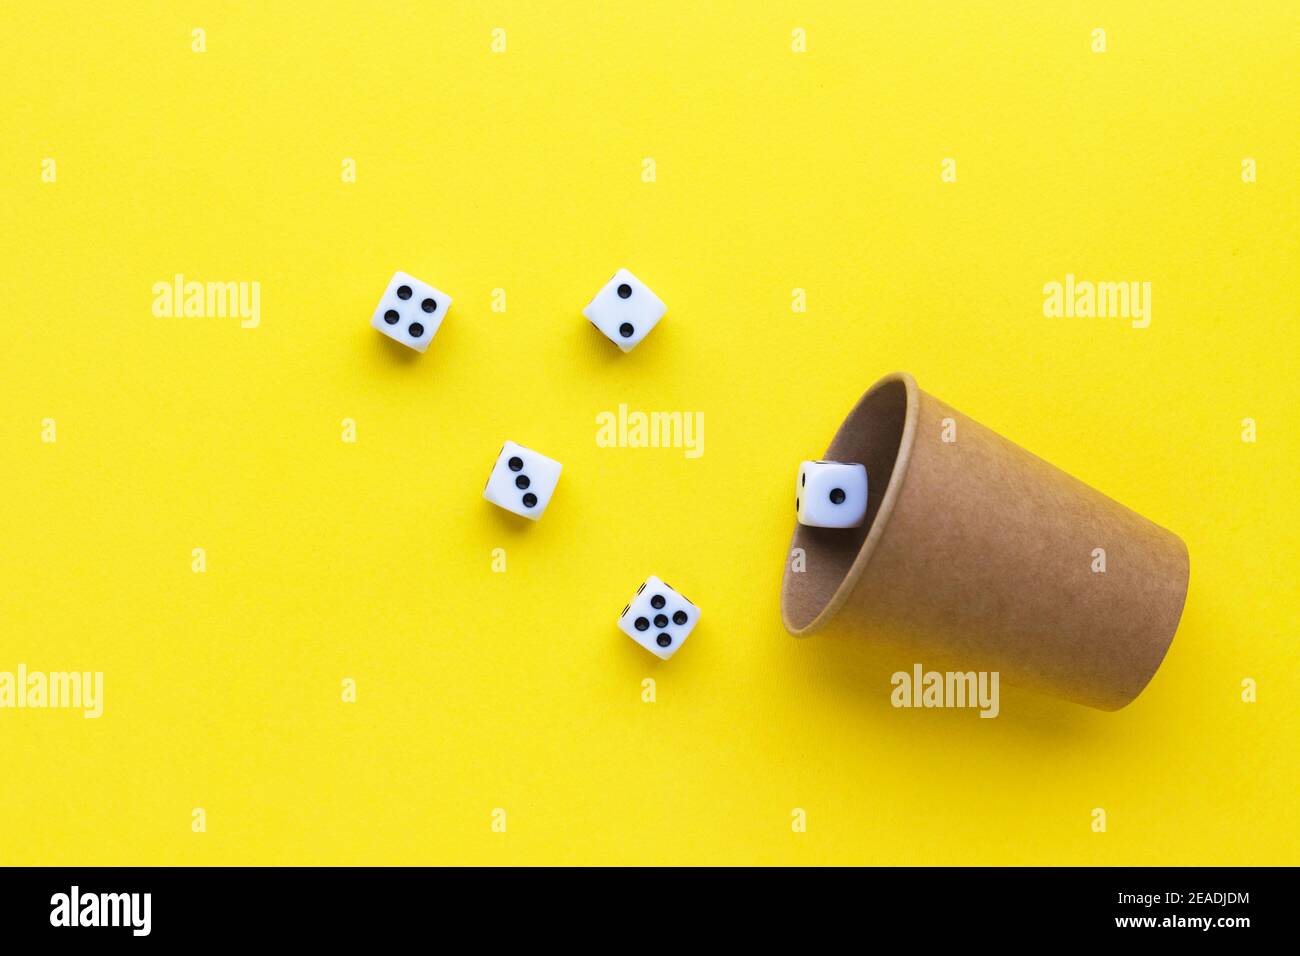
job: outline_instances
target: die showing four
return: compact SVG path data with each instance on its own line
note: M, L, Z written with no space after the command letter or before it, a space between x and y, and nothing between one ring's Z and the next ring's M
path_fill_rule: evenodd
M371 326L390 338L419 352L426 350L452 303L451 298L430 285L398 270L394 275L377 306L371 321Z

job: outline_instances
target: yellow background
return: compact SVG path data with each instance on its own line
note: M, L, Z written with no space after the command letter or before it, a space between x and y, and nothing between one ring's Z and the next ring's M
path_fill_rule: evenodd
M106 713L0 710L0 863L1299 863L1296 440L1299 46L1294 4L1177 3L787 4L291 3L6 4L0 16L3 337L0 346L0 669L103 670ZM818 454L868 383L901 367L934 394L1185 537L1194 563L1187 612L1166 663L1136 704L1110 715L1003 686L1001 716L891 709L889 675L915 657L837 630L798 642L781 629L778 596L797 460ZM702 606L703 621L679 656L662 664L620 634L613 620L648 573L663 575ZM667 318L635 353L622 356L579 316L590 296L624 264L669 303ZM428 354L404 353L367 326L393 270L410 270L456 299ZM551 509L533 526L480 499L493 457L508 437L564 462ZM1065 277L1152 282L1153 324L1043 318L1042 285ZM618 408L703 411L706 453L596 446L596 414ZM262 321L154 318L152 286L179 273L197 281L260 281ZM958 182L940 182L942 158L957 160ZM1258 160L1258 183L1242 182L1242 158ZM1091 832L1092 808L1107 810L1108 833ZM358 681L357 703L340 702L344 677ZM207 549L207 573L190 571L194 547ZM1258 703L1240 701L1245 677L1258 681ZM1258 421L1258 442L1240 440L1244 417ZM340 441L342 419L356 419L357 443ZM44 418L57 420L57 443L39 440ZM1091 52L1093 28L1106 29L1108 52ZM807 811L807 833L791 832L792 809ZM507 832L491 832L492 809L507 810ZM492 573L492 549L506 549L507 573ZM793 29L807 30L807 53L791 52Z

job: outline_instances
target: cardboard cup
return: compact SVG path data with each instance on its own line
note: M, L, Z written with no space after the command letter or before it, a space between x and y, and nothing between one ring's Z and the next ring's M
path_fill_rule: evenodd
M1167 652L1182 613L1189 577L1189 555L1181 539L982 426L918 388L911 375L896 372L873 385L846 418L823 457L866 465L871 489L866 519L860 528L839 530L797 526L790 547L804 549L804 571L787 559L781 599L785 627L796 636L810 635L837 616L853 630L895 638L916 651L969 670L997 670L1008 680L1107 711L1125 707L1147 685ZM1101 567L1096 549L1104 549L1104 572Z

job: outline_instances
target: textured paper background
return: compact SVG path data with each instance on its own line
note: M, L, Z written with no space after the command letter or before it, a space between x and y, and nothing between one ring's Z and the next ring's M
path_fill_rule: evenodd
M128 11L62 3L6 5L0 14L3 345L0 349L0 666L105 671L105 716L0 709L0 863L620 862L1299 863L1296 434L1299 43L1291 4L1237 10L1183 3L1075 5L658 4L554 11L537 4L132 4ZM1107 715L1003 686L1001 716L891 709L889 675L914 661L831 633L796 642L782 631L777 600L798 460L819 453L867 383L898 367L974 418L1185 537L1193 558L1191 596L1169 659L1135 706ZM702 606L703 622L682 653L661 665L616 630L615 617L646 573L663 575ZM456 303L428 355L408 361L366 325L386 280L401 267L449 292ZM510 437L564 462L557 498L540 525L524 527L478 497L493 456ZM579 316L583 304L623 264L668 302L668 316L641 348L623 357ZM262 326L242 331L230 320L154 318L151 286L174 276L262 283ZM1065 276L1153 283L1152 324L1042 317L1042 286ZM595 415L618 407L705 412L705 452L597 447ZM358 680L358 703L339 702L342 678ZM193 547L207 548L208 573L190 572ZM1242 158L1258 160L1258 183L1241 182ZM942 158L957 159L958 182L940 182ZM1240 702L1242 679L1258 681L1258 703ZM1108 52L1089 51L1093 28L1107 29ZM508 572L491 572L491 549L506 548ZM343 418L357 420L358 442L339 441ZM57 420L58 442L40 442L42 419ZM357 183L340 182L343 158L357 160ZM1244 417L1258 421L1258 442L1240 441ZM191 832L192 808L207 810L207 833ZM793 288L807 290L807 313L790 311ZM1108 832L1090 831L1094 807L1107 810ZM657 703L640 702L644 678L657 680ZM791 53L794 28L807 30L808 52ZM206 29L207 52L191 53L192 29ZM490 52L494 27L506 29L507 52ZM490 311L494 288L507 289L507 312ZM57 182L41 182L42 159L56 159Z

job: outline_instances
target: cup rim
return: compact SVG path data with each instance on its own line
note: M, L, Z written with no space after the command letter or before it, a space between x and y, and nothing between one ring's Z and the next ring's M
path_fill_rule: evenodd
M919 420L920 391L912 375L899 371L883 376L867 389L844 419L823 457L832 460L854 460L842 458L843 449L861 444L858 431L866 417L874 414L882 392L900 382L904 388L905 402L897 433L893 464L875 513L868 512L868 525L852 562L844 569L793 571L791 557L795 549L809 543L814 531L796 523L787 551L781 594L781 611L784 627L796 637L805 637L823 628L843 606L864 572L888 526L907 474L912 455ZM804 574L839 573L840 578L829 598L811 614L797 610L795 606L810 601ZM869 473L869 488L879 479Z

